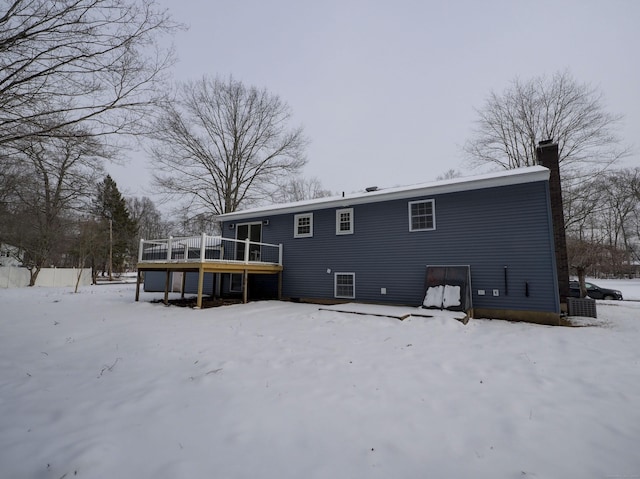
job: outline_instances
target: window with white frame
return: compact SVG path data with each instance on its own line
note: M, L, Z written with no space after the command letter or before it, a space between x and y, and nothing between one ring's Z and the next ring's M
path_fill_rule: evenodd
M334 273L334 298L344 298L351 299L355 298L355 273Z
M313 213L307 213L305 214L299 214L294 216L294 237L296 238L313 237Z
M354 229L353 226L353 208L346 209L342 209L336 210L336 235L353 234Z
M435 230L436 226L435 221L435 202L432 198L431 200L422 200L409 202L409 227L410 231L422 231Z

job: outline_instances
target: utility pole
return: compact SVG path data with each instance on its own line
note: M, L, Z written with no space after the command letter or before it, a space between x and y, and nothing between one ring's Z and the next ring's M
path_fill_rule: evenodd
M108 269L109 281L113 280L112 274L112 270L113 248L113 238L112 223L112 219L109 219L109 260Z

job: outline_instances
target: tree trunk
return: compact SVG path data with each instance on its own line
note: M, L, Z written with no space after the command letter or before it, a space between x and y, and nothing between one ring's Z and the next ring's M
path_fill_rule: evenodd
M29 269L30 277L29 286L34 286L36 282L38 276L41 269L41 265L37 265L30 268Z
M576 270L578 278L579 285L580 291L580 298L584 298L587 297L587 293L585 280L586 274L586 269L583 267L577 267Z

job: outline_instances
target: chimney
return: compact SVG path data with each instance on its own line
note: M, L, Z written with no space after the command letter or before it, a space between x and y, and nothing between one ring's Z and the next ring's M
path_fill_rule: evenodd
M566 304L569 293L569 271L564 223L563 205L559 166L559 155L558 144L550 140L540 141L536 151L538 164L549 169L550 173L549 188L554 239L556 263L560 302L566 312Z

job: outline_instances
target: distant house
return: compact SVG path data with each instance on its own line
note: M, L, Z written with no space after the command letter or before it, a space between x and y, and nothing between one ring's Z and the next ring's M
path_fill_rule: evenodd
M0 266L18 266L22 265L22 261L23 255L19 248L8 244L0 243Z
M446 300L461 303L477 317L489 317L557 324L560 311L549 188L549 170L539 165L498 173L388 189L368 188L366 192L252 209L220 215L223 238L281 245L282 269L278 276L262 276L251 284L253 294L277 290L280 296L287 299L329 302L348 301L440 307L447 307ZM242 280L229 275L228 283L242 288Z

